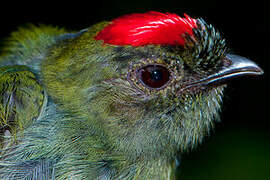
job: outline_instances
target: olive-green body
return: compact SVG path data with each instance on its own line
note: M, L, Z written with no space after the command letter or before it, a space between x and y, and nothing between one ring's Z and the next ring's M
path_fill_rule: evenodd
M198 68L189 54L195 53L193 48L172 48L151 45L140 47L108 45L94 39L95 35L108 23L104 22L93 26L88 29L75 33L56 28L43 26L39 27L31 26L27 29L23 28L12 34L0 60L0 124L2 136L2 149L0 165L0 175L1 179L90 179L173 179L177 158L180 153L194 148L209 132L218 116L224 86L201 88L185 91L180 94L175 93L181 88L181 82L206 76L206 70ZM135 67L152 62L162 64L173 69L175 78L171 85L161 90L149 90L136 81L136 77L132 75ZM8 104L12 100L12 107Z

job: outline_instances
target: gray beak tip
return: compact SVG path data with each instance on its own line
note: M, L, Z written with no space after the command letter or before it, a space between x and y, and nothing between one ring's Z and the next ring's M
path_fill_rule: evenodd
M211 84L213 83L228 82L226 81L236 77L245 76L253 76L262 75L264 72L257 64L247 58L236 55L231 54L227 54L225 58L229 61L229 65L224 66L220 71L214 74L213 74L202 80L200 81L205 82L207 82L204 84Z
M227 58L231 61L231 65L223 70L224 72L225 70L228 74L230 72L236 76L239 75L262 75L264 72L257 64L250 60L244 57L239 56L237 55L229 54L225 57Z

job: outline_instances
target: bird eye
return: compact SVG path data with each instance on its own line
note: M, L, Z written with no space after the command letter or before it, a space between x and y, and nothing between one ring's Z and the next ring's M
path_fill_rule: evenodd
M170 74L169 70L165 67L160 65L149 65L139 69L139 77L141 82L146 86L152 88L160 88L166 84L170 79Z

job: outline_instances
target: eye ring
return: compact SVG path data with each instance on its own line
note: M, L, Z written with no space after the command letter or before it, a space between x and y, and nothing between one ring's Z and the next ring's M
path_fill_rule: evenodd
M137 69L136 74L137 74L137 78L142 85L150 89L160 90L165 88L171 80L172 78L172 73L165 65L159 64L149 64L147 65Z

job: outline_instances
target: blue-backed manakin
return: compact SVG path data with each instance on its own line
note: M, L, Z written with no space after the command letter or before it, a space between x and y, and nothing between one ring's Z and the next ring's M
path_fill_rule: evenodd
M69 32L63 29L47 26L31 26L12 33L0 57L0 118L1 148L0 175L1 179L121 179L173 179L177 158L182 152L192 149L203 140L213 126L221 107L223 93L227 80L244 75L259 75L264 72L253 62L247 59L230 53L224 40L216 29L201 19L194 19L185 14L183 18L171 13L148 12L148 13L126 15L108 22L102 22L78 32Z

